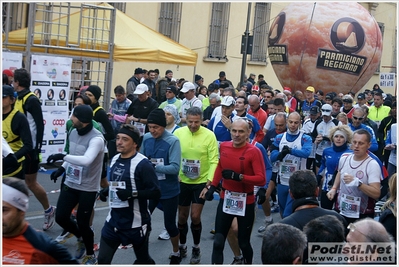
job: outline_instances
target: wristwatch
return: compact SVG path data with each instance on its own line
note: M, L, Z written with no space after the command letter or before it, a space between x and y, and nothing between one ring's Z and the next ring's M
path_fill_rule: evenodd
M363 183L360 179L358 182L358 189Z
M243 174L239 174L239 178L241 182L242 181L244 177Z
M138 191L137 190L133 190L132 193L132 197L137 198L138 196Z

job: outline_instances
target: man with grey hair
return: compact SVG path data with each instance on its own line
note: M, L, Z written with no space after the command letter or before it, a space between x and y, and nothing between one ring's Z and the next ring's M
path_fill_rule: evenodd
M178 226L180 233L180 245L179 247L181 259L187 256L187 235L189 227L187 222L190 214L191 220L191 229L193 240L192 256L190 260L190 264L199 264L201 259L200 248L201 233L202 231L201 216L205 200L199 197L211 183L218 163L218 145L214 133L206 128L201 126L202 118L202 109L195 106L190 108L186 112L186 119L187 125L176 130L174 134L179 138L181 146L181 166L179 174L180 182L180 188L178 218Z
M209 104L210 104L203 112L203 120L202 124L203 126L207 126L211 118L211 116L216 107L219 107L221 104L221 100L219 94L215 93L211 93L209 97Z
M371 242L375 243L382 242L394 242L392 235L387 232L385 227L380 223L371 218L364 218L350 224L347 228L348 228L349 232L346 237L347 242Z
M389 234L384 226L380 223L371 218L364 218L350 224L347 228L349 232L346 237L347 245L355 243L357 244L362 243L368 243L369 246L372 243L391 243L392 245L385 244L384 246L386 249L384 254L390 254L385 257L384 261L381 261L381 256L375 253L370 255L364 254L361 255L370 259L366 262L381 263L396 263L395 246L394 238ZM349 259L348 263L354 264L365 263L363 262L358 262L350 260Z
M307 245L307 239L305 234L301 231L293 226L279 223L275 223L267 227L263 236L261 253L262 263L265 264L302 264L303 253Z

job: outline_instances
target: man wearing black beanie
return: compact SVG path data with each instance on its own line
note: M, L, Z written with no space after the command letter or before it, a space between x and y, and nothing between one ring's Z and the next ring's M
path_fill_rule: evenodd
M139 146L140 134L138 130L135 126L128 124L124 124L120 129L117 135L116 145L118 154L113 157L110 167L110 177L113 186L109 186L110 206L111 210L105 222L101 232L101 238L98 259L98 264L111 264L112 260L117 249L120 244L124 246L132 243L136 259L133 264L156 264L149 254L148 245L151 226L151 217L148 210L148 200L157 200L161 195L159 184L154 168L149 160L143 155L137 151Z
M98 101L101 96L101 88L95 85L91 85L85 90L85 95L89 97L92 102L90 106L92 108L93 120L100 124L102 129L102 133L104 138L107 142L112 140L116 137L111 123L105 110L99 105ZM102 167L101 180L101 187L104 188L108 187L107 176L108 154L108 149L106 145L104 152L105 153L104 158L104 162Z
M177 228L176 219L180 189L178 177L181 159L181 151L179 139L171 133L165 130L166 122L165 112L162 109L158 108L152 111L148 116L147 121L149 132L144 135L140 152L151 160L155 168L161 190L161 197L159 200L149 199L149 209L151 214L160 202L162 206L164 214L164 225L170 237L172 245L172 251L170 264L179 264L181 260L179 248L179 229ZM166 234L162 233L159 237L161 239L170 239L162 237Z
M61 187L61 192L57 203L56 218L56 222L66 231L71 233L77 237L77 245L75 258L80 259L86 254L81 264L97 264L97 259L93 251L94 239L94 234L90 227L90 219L95 201L100 187L101 174L104 155L105 142L102 133L95 129L92 122L93 114L92 108L86 104L75 107L71 119L75 128L69 133L69 151L68 155L60 154L56 154L49 156L53 161L62 160L64 161L61 167L51 173L50 178L55 182L65 171L66 175L64 183ZM70 216L72 211L78 203L79 205L77 212L77 222L71 220Z

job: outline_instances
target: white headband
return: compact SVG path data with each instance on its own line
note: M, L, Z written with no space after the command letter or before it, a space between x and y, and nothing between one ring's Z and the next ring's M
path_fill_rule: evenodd
M338 131L335 131L333 137L335 137L337 135L342 135L344 138L346 143L347 139L347 137L346 133L340 130L336 130Z
M2 200L8 203L16 208L25 212L28 210L29 205L28 196L23 193L20 191L10 186L3 183L2 186Z

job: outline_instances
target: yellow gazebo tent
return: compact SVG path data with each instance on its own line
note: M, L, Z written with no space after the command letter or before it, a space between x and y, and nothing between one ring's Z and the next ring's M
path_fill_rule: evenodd
M102 20L91 20L93 9L84 9L71 15L55 19L49 25L51 34L47 34L50 46L41 47L43 34L37 34L42 31L45 25L41 24L35 25L33 38L35 44L31 46L31 52L55 54L68 56L91 57L108 59L109 55L107 50L110 31L110 12L101 11L101 18L109 18ZM118 10L116 12L115 29L113 51L113 61L138 61L188 65L195 66L197 61L197 53L186 47L161 34L142 24ZM9 32L7 43L5 45L3 36L3 46L13 51L24 51L27 42L28 28ZM113 8L113 7L105 3L97 5L100 7ZM94 22L98 24L91 28L89 24ZM80 25L87 25L87 27L80 27ZM74 47L74 49L68 49L68 47Z

